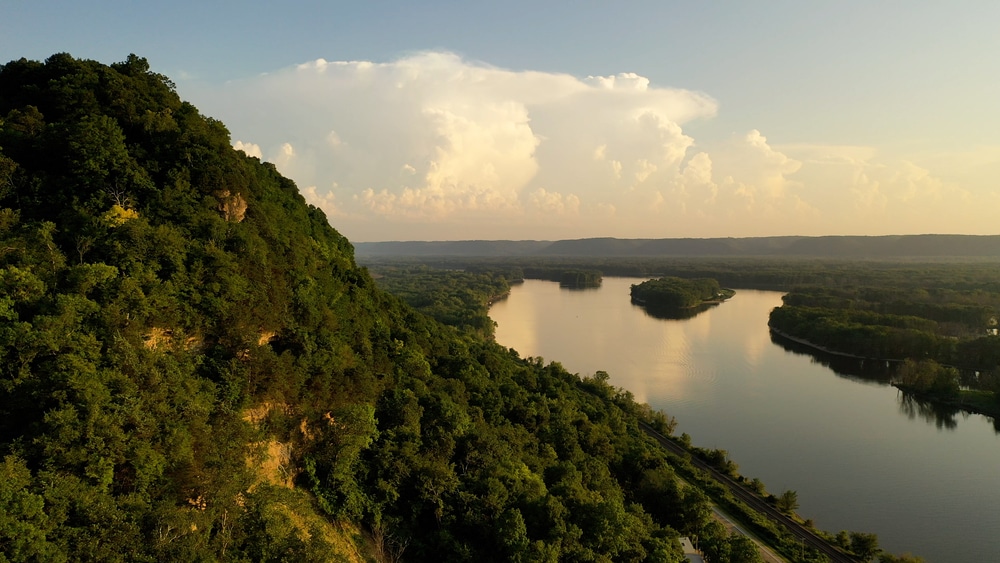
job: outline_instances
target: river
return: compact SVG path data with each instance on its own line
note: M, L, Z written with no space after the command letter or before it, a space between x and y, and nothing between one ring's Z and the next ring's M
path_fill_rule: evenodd
M883 548L895 553L910 552L932 562L1000 562L1000 438L991 420L979 415L937 412L906 400L875 371L839 366L835 372L825 360L772 338L766 323L770 310L781 304L780 292L741 290L730 300L685 320L656 319L629 301L629 287L641 279L606 278L599 289L567 290L552 282L529 280L512 288L509 297L490 307L498 342L526 356L541 356L583 376L606 370L613 385L630 390L636 398L678 419L677 433L687 432L696 446L726 449L744 476L760 478L775 495L789 489L797 491L802 517L812 518L819 529L875 532Z

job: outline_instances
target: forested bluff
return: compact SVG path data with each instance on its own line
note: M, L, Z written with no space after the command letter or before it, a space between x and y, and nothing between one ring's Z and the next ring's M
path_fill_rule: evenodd
M465 302L439 306L447 325L384 290L355 262L354 249L275 167L233 149L227 128L179 98L171 81L135 55L110 66L57 53L43 62L18 59L0 68L0 561L682 561L679 535L697 535L714 561L757 561L760 557L741 535L730 537L711 517L709 496L740 516L740 504L681 458L666 454L639 429L640 420L669 433L672 421L607 384L607 375L579 376L497 345L484 315L458 313ZM823 560L751 513L740 517L778 550L799 561ZM735 466L718 450L713 456L735 472ZM466 295L479 308L490 295Z

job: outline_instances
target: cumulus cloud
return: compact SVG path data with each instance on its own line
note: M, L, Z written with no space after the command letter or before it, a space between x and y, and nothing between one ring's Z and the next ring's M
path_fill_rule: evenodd
M528 202L531 209L539 213L550 216L553 215L578 215L580 207L580 198L573 194L564 194L546 191L544 188L540 188L528 195Z
M333 193L339 211L353 217L366 214L387 224L397 220L456 221L467 219L513 225L540 208L559 209L565 215L617 207L619 198L637 185L664 179L677 169L693 141L680 130L683 123L716 114L716 102L702 93L654 86L645 77L632 73L582 79L565 74L506 70L467 61L451 53L427 52L388 62L318 60L201 92L202 111L223 118L239 138L236 147L271 161L300 185L314 186L313 199ZM375 233L359 233L361 239L377 237Z
M639 91L646 91L649 86L649 80L634 73L620 73L622 74L603 77L601 76L591 76L587 77L587 82L596 85L601 88L611 90L616 88L623 89L629 89Z
M684 131L689 121L715 118L719 104L705 93L661 86L634 72L581 78L559 73L507 70L467 60L448 52L425 52L388 62L318 60L226 85L202 88L195 100L203 112L225 120L237 139L233 147L271 162L300 185L307 200L325 210L337 227L354 240L437 238L530 238L543 231L553 237L614 236L740 236L839 232L849 218L853 226L888 213L913 216L926 201L951 202L971 197L917 161L885 158L872 148L817 145L774 146L756 129L723 139L696 139ZM902 229L902 220L885 224Z
M754 130L732 140L720 151L720 155L715 160L715 168L723 177L732 178L749 189L772 199L780 199L799 184L789 177L801 168L801 163L774 149L769 145L766 138L758 130Z
M818 145L790 145L781 149L802 161L801 170L795 175L803 187L802 196L809 199L822 213L825 223L840 223L840 232L882 234L909 233L994 233L992 211L998 199L997 191L974 181L962 182L935 172L923 164L883 152L873 147ZM964 161L967 165L974 161L977 153L972 151ZM1000 160L1000 150L994 155ZM945 172L953 168L943 167Z
M263 158L263 155L259 145L251 143L244 143L238 140L232 145L234 149L242 151L249 156L260 158Z
M315 186L309 186L300 189L301 193L308 203L317 207L324 211L328 218L340 217L345 214L339 208L336 203L336 197L332 190L320 192Z

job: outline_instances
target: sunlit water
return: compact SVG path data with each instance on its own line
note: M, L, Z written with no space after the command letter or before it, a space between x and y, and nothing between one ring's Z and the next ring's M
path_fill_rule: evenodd
M770 310L780 304L780 292L741 290L729 301L686 320L655 319L629 301L629 287L639 279L606 278L600 290L566 290L551 282L530 280L513 288L508 298L493 305L489 314L497 323L496 340L526 356L541 356L583 376L605 369L614 385L630 390L637 399L678 418L678 431L690 434L695 445L728 450L744 476L762 478L770 491L797 490L801 516L812 518L820 529L876 532L884 549L897 553L911 552L933 562L1000 561L1000 440L989 418L975 415L936 416L902 400L896 390L882 381L839 375L808 354L792 351L773 341L766 324Z

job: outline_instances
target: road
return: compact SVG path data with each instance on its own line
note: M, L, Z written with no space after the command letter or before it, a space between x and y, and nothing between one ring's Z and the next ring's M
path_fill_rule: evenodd
M813 548L827 556L832 563L859 563L859 560L835 547L806 527L793 520L735 480L695 456L690 456L691 464L706 472L718 481L726 485L734 496L754 510L783 526L797 539L805 545ZM670 452L681 457L689 456L689 452L648 425L640 422L640 428Z
M770 547L766 545L754 534L735 522L723 511L718 506L712 505L713 517L722 524L723 524L730 533L738 533L752 539L757 545L761 556L765 563L787 563L786 559L776 554Z

